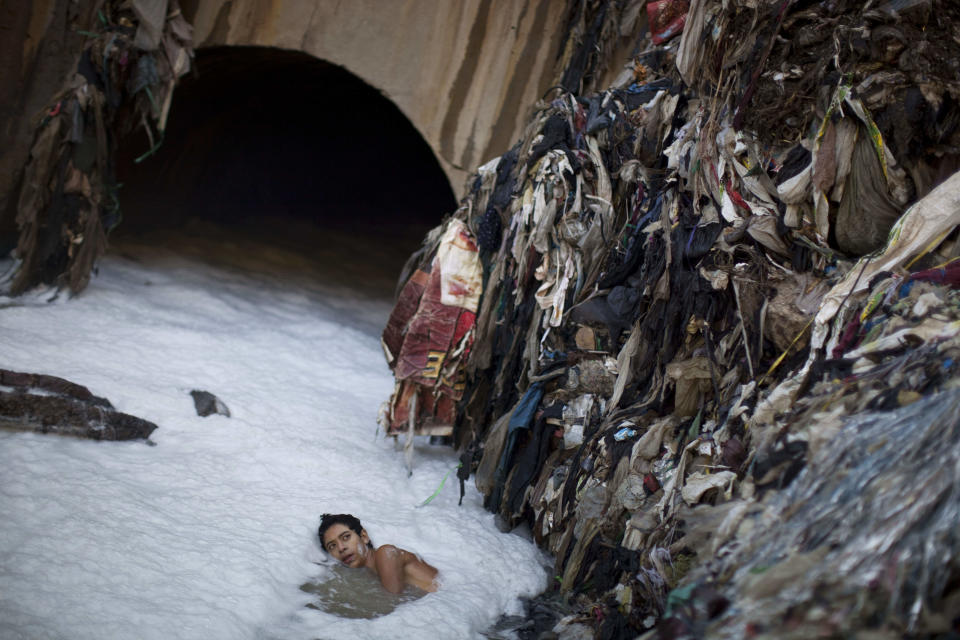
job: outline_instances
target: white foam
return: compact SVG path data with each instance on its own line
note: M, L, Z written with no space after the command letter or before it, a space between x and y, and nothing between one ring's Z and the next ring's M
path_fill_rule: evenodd
M0 367L68 378L111 400L117 409L157 423L153 448L141 442L95 442L26 433L0 433L0 638L163 638L475 638L503 613L518 613L518 597L533 595L546 586L542 555L528 540L499 533L471 482L461 508L455 476L426 508L414 509L457 463L452 449L419 443L412 478L392 440L376 437L376 416L393 385L377 340L390 308L391 277L350 270L344 258L364 248L318 248L314 262L293 251L236 239L215 244L209 234L173 247L127 242L106 257L89 289L73 299L0 308ZM360 517L376 544L391 543L415 551L440 569L443 588L377 619L347 619L304 607L311 598L299 585L325 575L314 533L322 512L350 512ZM233 417L195 415L190 389L210 390L228 405Z

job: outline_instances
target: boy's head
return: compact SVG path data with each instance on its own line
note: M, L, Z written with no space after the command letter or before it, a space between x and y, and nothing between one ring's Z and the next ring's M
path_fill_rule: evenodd
M353 531L359 536L364 536L366 532L363 527L358 518L349 514L335 514L323 513L318 531L321 547L325 548L325 544L324 535L329 528L336 524L344 525ZM368 539L367 546L373 548L372 542Z

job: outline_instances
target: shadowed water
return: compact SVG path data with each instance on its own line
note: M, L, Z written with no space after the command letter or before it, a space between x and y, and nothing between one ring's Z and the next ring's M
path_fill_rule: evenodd
M307 607L342 617L372 619L391 613L400 605L417 600L427 593L409 585L399 594L393 594L385 590L374 573L365 569L353 569L337 565L326 569L325 575L300 586L301 590L314 596L313 601L307 604Z

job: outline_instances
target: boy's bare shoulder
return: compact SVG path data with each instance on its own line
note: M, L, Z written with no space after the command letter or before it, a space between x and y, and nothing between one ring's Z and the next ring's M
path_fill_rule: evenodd
M386 544L378 547L375 551L376 556L379 558L393 558L398 556L402 557L406 552L402 549L390 544Z
M438 573L436 569L411 552L393 545L382 545L376 549L374 566L384 587L394 593L399 593L403 588L404 584L410 584L428 592L436 591L437 586L434 580Z
M380 545L376 550L376 554L378 558L391 559L397 559L405 563L414 560L419 560L418 556L406 550L391 544Z
M405 570L406 563L401 550L393 545L382 545L375 550L373 567L384 587L393 594L401 592L406 581Z

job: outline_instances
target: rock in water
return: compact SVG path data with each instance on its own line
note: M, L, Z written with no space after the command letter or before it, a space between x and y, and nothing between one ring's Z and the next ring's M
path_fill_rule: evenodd
M0 427L22 431L31 431L101 440L115 440L146 439L158 426L137 417L115 411L108 400L95 396L85 387L57 377L0 370L0 384L6 389L0 389Z
M198 390L192 390L190 393L193 398L197 414L202 417L206 417L215 413L229 417L231 416L229 409L221 400L214 395L206 391Z

